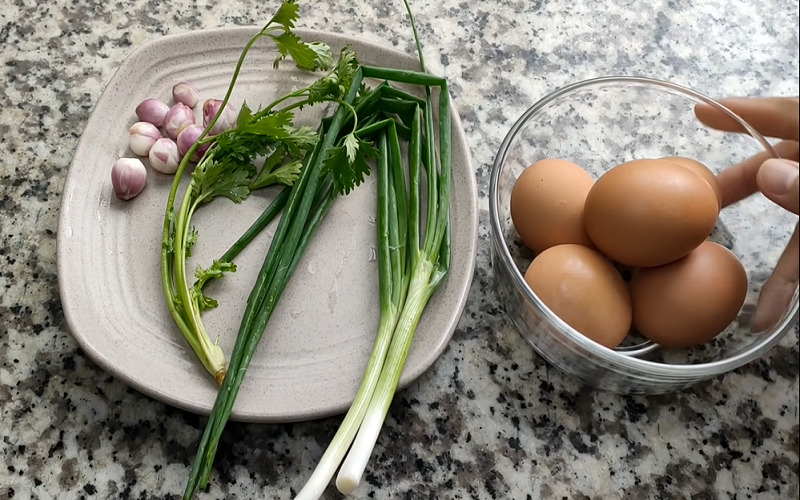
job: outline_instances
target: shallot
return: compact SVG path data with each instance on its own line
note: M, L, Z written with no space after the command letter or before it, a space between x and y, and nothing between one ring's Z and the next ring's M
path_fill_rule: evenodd
M155 142L150 150L149 155L150 165L156 170L165 174L173 174L176 172L180 162L180 157L176 142L168 138L161 138Z
M136 158L120 158L114 164L111 171L111 177L113 189L116 196L122 200L129 200L138 195L144 188L146 184L147 171L142 161Z
M193 109L182 103L177 103L170 108L165 117L164 122L164 129L167 135L172 139L176 139L181 130L187 126L195 123L195 115Z
M133 124L129 131L129 145L132 152L139 156L147 156L153 144L162 137L158 127L149 122L140 121Z
M176 140L180 157L182 158L197 141L205 128L196 124L191 124L181 130ZM203 155L209 146L207 143L205 144L200 144L190 159L190 161L197 162Z
M235 126L238 118L238 111L228 103L221 111L223 101L216 99L209 99L204 102L203 109L203 125L208 126L218 113L221 114L207 134L212 136L217 135Z
M137 106L135 112L140 121L148 122L160 128L164 123L165 117L170 108L166 103L158 99L151 98L143 101Z
M189 82L181 82L173 86L172 92L173 100L177 103L181 103L193 108L196 106L199 101L199 94L195 85Z

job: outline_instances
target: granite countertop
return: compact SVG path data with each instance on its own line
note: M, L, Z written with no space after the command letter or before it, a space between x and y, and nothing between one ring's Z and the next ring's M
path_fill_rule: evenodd
M480 242L470 299L449 347L429 371L396 397L357 497L421 499L794 498L798 496L798 326L761 360L680 393L654 397L621 396L588 388L538 358L504 317L493 288L488 252L488 173L494 154L511 123L538 97L571 81L608 74L639 74L676 81L711 95L798 95L798 2L718 0L634 2L445 0L413 3L431 70L447 76L469 141L479 190ZM59 298L56 263L57 220L61 195L74 149L94 105L116 68L134 48L165 35L210 27L261 24L276 8L278 2L186 0L156 2L143 0L52 2L7 0L0 14L2 105L0 123L0 499L57 498L179 498L206 419L143 396L96 366L79 348L67 328ZM230 424L222 441L208 491L198 499L292 498L341 421L337 417L292 424ZM412 48L401 2L303 2L301 26L342 32L406 50ZM331 487L325 498L340 498Z

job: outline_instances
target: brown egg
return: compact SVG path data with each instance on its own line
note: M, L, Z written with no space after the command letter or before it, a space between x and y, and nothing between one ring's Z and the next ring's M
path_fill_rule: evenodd
M593 249L575 244L552 246L537 256L526 271L525 280L533 291L552 312L577 331L598 343L610 348L618 346L629 332L632 318L630 297L627 285L609 260Z
M621 164L609 170L597 180L587 195L584 213L586 230L596 247L610 258L622 264L635 267L663 265L685 256L706 239L713 228L719 212L719 204L711 186L690 169L661 160L641 159Z
M684 258L660 267L636 269L630 282L633 311L633 324L641 334L652 341L669 348L684 348L702 344L712 339L726 328L736 317L746 297L748 282L744 267L734 254L721 245L706 241Z
M713 189L720 206L722 201L720 189L716 177L712 171L702 163L696 160L689 158L676 156L674 157L664 157L661 160L680 165L693 171L700 175Z
M563 159L546 159L537 162L526 168L515 182L511 195L510 206L512 221L517 232L526 246L538 253L552 246L569 243L592 245L585 231L583 219L584 204L586 196L594 182L590 174L577 165Z

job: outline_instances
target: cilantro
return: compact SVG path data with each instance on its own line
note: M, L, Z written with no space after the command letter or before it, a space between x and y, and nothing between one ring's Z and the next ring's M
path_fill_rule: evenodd
M286 150L284 145L275 149L273 153L266 158L256 179L250 184L250 191L275 184L283 184L291 186L298 177L303 163L298 159L285 160L286 156Z
M195 271L195 276L197 279L190 292L190 296L194 304L198 306L201 311L214 308L218 306L218 302L212 298L203 293L202 288L208 280L221 277L227 272L234 272L236 269L236 265L232 263L219 260L214 260L212 264L209 268L204 268L198 265Z
M249 164L230 164L224 161L215 161L211 159L197 166L193 174L190 188L195 190L199 202L207 203L219 196L223 196L237 203L246 198L250 193L249 188L250 180L255 172L255 167Z
M325 172L330 173L333 178L335 192L346 194L364 181L365 176L369 174L371 168L368 160L378 158L378 151L372 143L362 140L351 133L345 136L337 146L333 147L325 161Z
M195 227L191 225L185 244L185 253L187 257L190 257L192 253L192 249L198 238L198 233Z
M296 0L289 0L282 3L268 24L268 26L272 23L282 26L285 30L289 31L295 27L295 23L299 18L299 7Z
M320 69L328 69L332 59L329 49L326 51L324 44L317 43L313 45L305 43L296 35L288 30L278 35L268 35L274 40L279 52L279 56L273 63L273 68L277 69L280 63L288 56L292 58L297 66L301 69L312 71Z

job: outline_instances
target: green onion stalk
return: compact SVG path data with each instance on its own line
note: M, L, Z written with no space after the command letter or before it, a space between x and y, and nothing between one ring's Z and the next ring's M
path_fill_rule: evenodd
M418 35L409 9L420 60L421 72L362 66L364 76L425 87L426 97L424 101L402 94L391 86L384 87L384 97L399 98L390 105L384 100L383 107L388 110L411 109L412 118L409 129L408 160L409 186L406 181L398 134L403 125L390 121L391 125L376 124L375 129L380 128L378 168L378 249L380 317L376 339L358 391L337 432L308 480L297 496L297 500L317 499L321 496L340 465L336 486L342 493L349 494L357 488L377 440L401 376L414 334L429 300L447 276L450 266L450 225L449 212L451 157L451 123L447 82L426 72ZM437 162L431 86L439 88L438 115L439 154ZM425 213L425 233L421 236L421 178L423 168L426 172L427 202Z
M320 137L314 150L307 156L299 178L293 186L255 284L248 298L246 308L240 325L227 374L218 395L198 449L192 472L184 493L184 499L190 499L198 486L204 488L208 482L214 457L223 431L232 411L233 405L258 344L281 295L314 233L325 216L338 193L334 188L332 174L323 169L323 164L338 138L342 125L351 113L353 103L362 78L361 72L357 70L347 94L329 124L327 130L319 129Z

